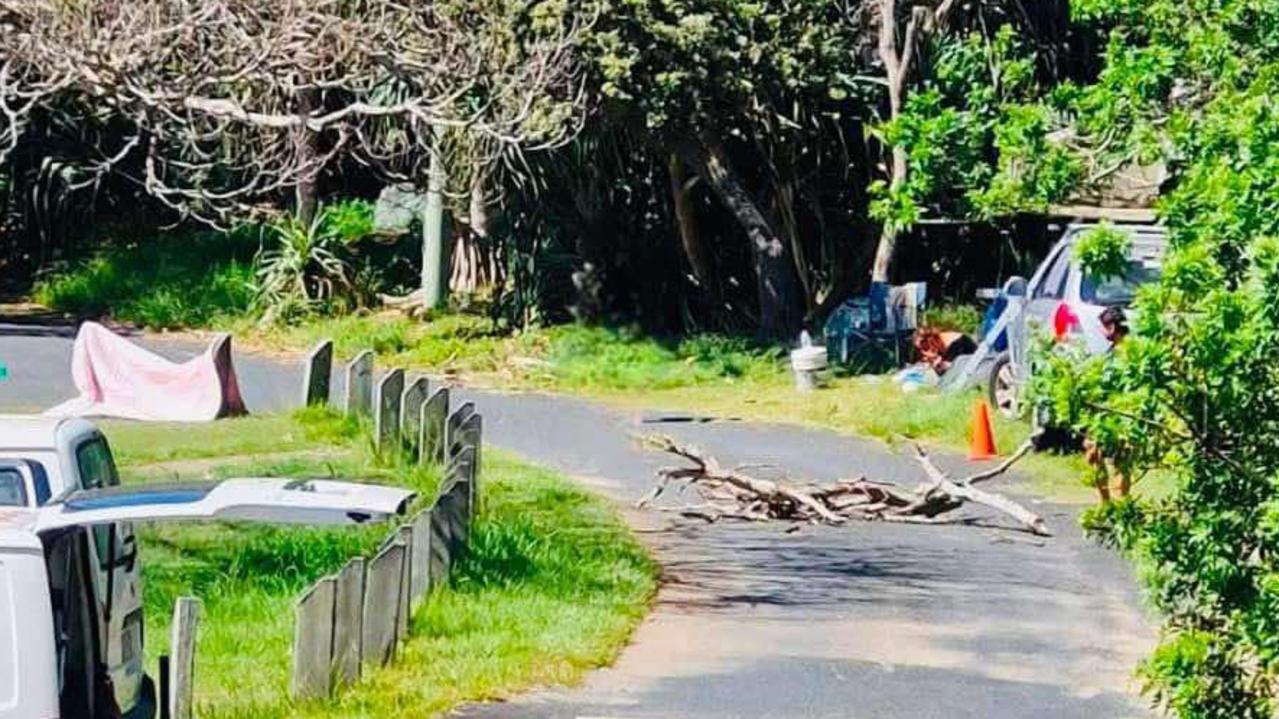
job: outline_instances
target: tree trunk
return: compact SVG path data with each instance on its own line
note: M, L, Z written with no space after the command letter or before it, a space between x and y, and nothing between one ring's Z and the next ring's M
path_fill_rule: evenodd
M730 211L747 235L751 247L759 301L761 336L772 339L791 338L802 326L803 313L799 285L788 247L770 226L739 178L727 154L713 137L703 136L698 144L690 149L690 160L724 206Z
M801 291L806 315L814 308L816 302L808 277L808 266L806 254L799 231L797 216L795 210L795 200L796 186L794 180L778 180L775 184L774 201L777 224L784 239L790 249Z
M889 93L890 121L894 121L900 116L907 93L906 83L914 67L916 52L921 36L945 26L947 18L957 4L957 0L943 0L934 8L917 5L912 6L910 17L900 44L898 40L896 10L896 0L879 0L879 13L878 54L885 69L885 77ZM882 229L872 269L872 282L888 282L898 233L890 224L886 224ZM894 147L892 151L890 182L890 192L899 190L908 178L908 157L905 149Z
M887 283L897 242L897 231L891 223L885 223L882 228L872 269L872 282ZM906 180L908 171L907 157L904 149L894 148L892 152L892 161L890 185L890 192L897 191Z
M315 218L318 207L318 197L317 182L320 168L315 166L318 161L318 134L303 125L296 132L297 164L301 171L295 187L295 218L305 227L309 228ZM316 90L304 90L299 95L299 114L304 117L309 117L318 107L318 99Z
M695 208L692 202L690 190L694 179L686 176L683 160L678 153L671 153L668 166L671 185L673 208L683 250L697 284L706 291L713 292L714 275L709 251L697 227Z
M467 231L458 233L455 238L451 264L450 290L457 293L475 293L500 284L503 278L503 265L498 254L498 250L489 239L490 216L484 176L481 170L477 169L472 180L465 224Z
M445 265L445 248L443 195L447 178L442 153L442 131L435 127L429 162L427 195L422 217L423 231L421 282L424 310L430 311L444 304L446 291L443 273Z

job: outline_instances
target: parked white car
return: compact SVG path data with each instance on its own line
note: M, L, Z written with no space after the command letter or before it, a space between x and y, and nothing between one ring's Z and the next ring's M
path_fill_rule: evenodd
M346 524L383 520L404 513L414 494L403 489L324 480L231 479L218 482L120 487L106 438L88 421L0 417L0 604L0 719L96 719L121 716L133 719L150 719L156 708L153 684L144 674L141 562L132 528L133 522L235 520L312 524Z
M1110 345L1101 326L1100 316L1109 307L1127 308L1135 298L1138 287L1158 279L1167 245L1166 230L1157 225L1113 225L1114 229L1128 233L1131 241L1127 273L1100 281L1084 273L1075 257L1074 249L1079 237L1097 226L1090 224L1071 224L1028 282L1013 277L1005 286L1006 294L1022 293L1026 300L1020 320L1022 327L1010 327L1009 336L1029 337L1048 328L1058 340L1077 343L1093 355L1109 351ZM1029 377L1030 367L1017 365L1012 352L1005 352L996 357L989 374L988 391L991 403L1007 416L1019 416L1018 399L1023 378Z

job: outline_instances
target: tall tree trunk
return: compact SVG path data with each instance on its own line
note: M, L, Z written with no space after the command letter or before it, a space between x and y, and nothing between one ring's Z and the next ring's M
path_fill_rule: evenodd
M896 0L879 0L879 13L878 54L884 66L889 95L890 120L897 120L905 103L908 79L914 67L916 52L922 34L930 33L944 26L958 0L943 0L932 8L916 5L911 7L910 17L899 45L897 31ZM882 229L872 269L872 282L888 282L898 236L897 230L887 222ZM893 147L890 174L890 191L897 191L907 181L909 168L907 152L902 148Z
M451 261L450 291L457 293L473 293L499 285L502 281L503 264L498 255L498 251L490 240L490 210L485 184L486 178L481 168L473 170L466 218L464 224L468 230L456 234Z
M297 129L295 138L298 166L302 170L295 187L295 218L305 227L309 227L314 220L318 207L318 196L317 183L320 170L318 166L318 134L305 126ZM309 117L318 107L317 91L308 89L300 92L298 110L301 117Z
M730 211L747 235L750 244L756 278L760 312L760 332L762 336L774 339L790 338L801 327L803 314L801 294L789 248L771 227L742 183L726 153L715 138L703 134L698 144L688 149L689 159L725 207Z
M800 234L795 207L796 184L793 180L779 180L775 181L774 194L775 213L779 230L790 250L802 294L806 314L813 309L816 301L809 280L807 258Z
M892 224L885 222L882 228L872 268L872 282L887 283L897 241L897 231ZM892 152L892 160L890 180L890 191L896 191L905 183L908 173L908 168L906 150L899 148L894 148Z
M420 279L423 296L423 309L429 312L441 306L446 299L445 248L443 195L447 181L446 170L443 158L443 131L439 128L432 128L433 137L429 160L427 194L422 216L423 228L422 262Z
M710 253L697 227L696 214L691 195L691 187L695 179L687 177L683 160L678 153L672 153L668 164L674 213L682 247L696 281L705 291L714 292L714 276Z

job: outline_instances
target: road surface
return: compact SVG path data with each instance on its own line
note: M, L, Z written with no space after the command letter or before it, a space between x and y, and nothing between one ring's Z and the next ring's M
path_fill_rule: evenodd
M503 702L465 706L459 716L493 718L636 719L796 717L1093 719L1147 716L1143 702L1134 696L1133 666L1153 644L1153 629L1144 616L1130 573L1120 559L1084 540L1077 531L1076 508L1039 503L1057 537L1042 541L1017 533L975 526L927 527L861 523L839 528L813 527L788 535L775 525L708 525L663 514L627 514L664 566L665 580L652 614L614 667L593 672L582 687L541 689ZM726 462L771 464L795 475L822 481L859 474L913 484L921 478L915 463L881 444L822 431L660 413L630 413L567 397L460 390L484 414L486 442L560 469L625 504L644 493L662 459L635 447L631 435L658 430L696 443ZM0 324L0 362L9 365L9 379L0 383L0 411L33 411L69 397L70 328ZM241 355L235 359L246 402L253 411L283 409L298 403L301 381L295 362ZM145 342L176 360L192 355L191 347L148 338ZM961 470L963 461L943 456L942 465ZM1016 480L1002 480L1005 490L1016 492Z

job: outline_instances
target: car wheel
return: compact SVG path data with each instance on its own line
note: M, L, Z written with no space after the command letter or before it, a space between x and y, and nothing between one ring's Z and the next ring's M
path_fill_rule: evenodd
M1020 417L1021 409L1018 399L1019 388L1017 384L1014 370L1009 353L1003 353L997 357L990 371L988 386L988 395L990 404L1002 414L1010 418Z

